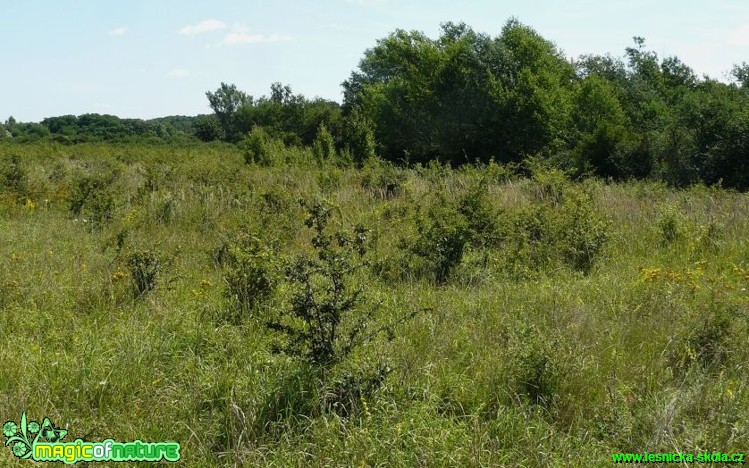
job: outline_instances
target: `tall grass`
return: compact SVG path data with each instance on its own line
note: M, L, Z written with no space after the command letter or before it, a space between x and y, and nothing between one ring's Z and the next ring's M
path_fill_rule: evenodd
M358 170L300 149L265 166L246 163L243 151L230 146L156 147L90 145L5 145L0 148L5 185L0 188L0 395L0 421L17 420L23 411L36 418L48 417L76 438L181 442L183 461L190 466L464 466L598 466L609 463L611 452L739 452L749 447L749 394L747 336L749 272L749 202L745 194L698 186L678 191L654 183L606 184L593 180L573 184L560 175L542 171L526 179L495 166L454 170L443 166L396 168L371 161ZM370 267L357 272L356 278L383 319L394 323L405 311L426 311L394 327L391 340L381 337L351 354L345 363L352 372L385 361L393 370L374 393L362 397L355 413L343 416L325 410L315 376L299 359L274 352L275 338L266 328L252 288L240 289L254 313L237 313L236 246L251 235L277 252L274 263L313 253L300 198L325 200L335 211L336 229L361 224L371 229ZM270 312L288 307L288 292L282 286L262 290L264 307ZM94 183L79 212L70 208L82 195L80 181L106 177L107 184ZM0 463L16 464L9 449L1 449Z

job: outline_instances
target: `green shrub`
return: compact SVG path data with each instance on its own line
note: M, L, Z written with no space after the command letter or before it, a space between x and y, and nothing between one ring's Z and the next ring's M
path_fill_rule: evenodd
M567 264L574 269L583 273L589 273L596 260L600 258L602 250L608 241L610 225L607 219L595 210L589 196L580 190L570 191L559 211L562 217L562 225L560 229L560 246Z
M468 223L456 208L440 197L437 203L430 207L425 218L417 217L417 234L414 239L402 241L402 246L417 259L414 270L421 276L427 276L439 284L446 283L455 269L462 261L464 252L471 237Z
M69 202L69 209L72 215L77 217L87 213L90 217L94 227L100 227L112 219L115 208L115 197L112 185L117 177L117 173L113 170L103 173L78 173L74 175Z
M399 315L393 322L382 324L375 314L380 305L370 305L364 295L364 282L357 281L357 275L368 263L365 259L368 248L367 229L356 225L350 232L330 230L328 226L332 215L332 209L324 203L301 201L308 215L304 225L313 230L311 245L315 252L315 256L301 255L294 258L286 265L284 283L290 294L287 304L266 322L266 326L283 340L275 345L276 350L299 358L317 374L321 407L325 410L347 418L358 409L360 402L379 388L391 371L390 367L379 362L375 365L368 364L356 371L352 371L349 358L353 352L365 346L382 335L391 340L395 338L395 326L414 317L416 312Z
M336 156L334 141L332 136L325 126L322 123L320 126L312 148L315 159L320 166L327 162L334 160Z
M373 195L381 199L389 199L393 198L401 193L403 184L407 176L404 171L395 167L392 163L373 158L366 160L362 172L362 187Z
M15 196L17 200L24 202L29 196L29 185L28 170L18 155L12 154L13 155L3 157L0 167L0 180L3 190Z
M477 160L475 164L462 166L458 169L469 178L474 179L479 179L491 184L502 184L515 179L518 177L519 167L517 163L512 163L501 164L496 162L493 157L487 163L483 163Z
M271 137L263 127L258 126L254 126L244 140L244 159L247 164L257 164L263 166L270 166L274 164L275 160L274 150Z
M348 153L355 164L360 167L368 161L372 159L376 158L376 142L372 124L370 120L366 118L359 108L355 107L347 119L344 131L344 137Z
M380 364L373 369L359 374L344 371L325 388L323 396L324 409L328 412L337 414L342 417L349 417L358 411L362 401L371 397L377 389L379 389L392 370L388 365Z
M670 245L684 237L686 230L686 221L682 213L674 206L668 205L663 208L657 223L662 245Z
M533 325L520 324L518 328L511 336L509 346L511 370L514 378L515 395L528 403L549 409L555 402L560 388L561 375L555 348L557 345L554 338L546 335Z
M550 271L565 266L585 274L589 273L595 263L601 256L603 250L609 239L610 223L594 206L590 195L580 188L572 185L553 183L540 192L539 198L542 202L515 212L510 218L511 228L507 231L506 244L508 270L513 277L520 278L544 270Z
M533 205L512 213L509 219L510 228L504 244L505 267L510 276L516 279L522 279L544 270L551 270L557 266L556 258L558 258L559 252L556 247L556 229L553 210L544 205Z
M571 184L565 173L558 169L545 169L540 166L538 161L528 160L525 162L530 168L532 175L531 192L534 199L539 202L546 202L554 204L560 203Z
M677 376L684 376L694 365L701 371L717 371L727 364L731 353L732 327L734 322L740 315L739 310L735 307L717 302L713 298L710 306L707 311L702 311L685 326L685 333L677 340L669 355L669 363Z
M500 221L501 211L494 208L491 204L487 197L487 184L485 179L480 179L479 182L471 186L465 194L459 199L457 212L465 218L467 225L469 241L475 248L495 247L499 245L503 236L503 231Z
M128 263L130 270L130 274L133 284L133 289L135 297L141 297L151 291L156 287L157 281L161 268L161 261L157 253L149 250L137 251L131 254L128 258Z
M231 246L226 250L222 260L226 267L224 278L227 286L225 294L241 312L247 313L255 310L272 296L278 283L278 268L275 262L276 254L259 239L253 236L247 236L235 245Z
M289 354L300 357L315 367L326 369L341 361L366 340L366 336L363 332L372 316L372 310L361 310L363 288L354 286L353 279L354 274L366 265L363 258L367 250L367 230L360 226L355 227L350 235L343 232L329 233L327 227L332 213L330 208L323 203L302 201L302 205L309 212L305 225L314 231L311 243L316 253L316 257L299 256L287 265L284 279L294 290L288 307L274 320L268 322L268 327L286 336L287 341L280 349ZM344 325L350 327L348 331L343 329Z
M330 193L340 188L341 186L342 174L341 170L333 167L325 170L318 173L317 177L317 181L320 188L324 193Z

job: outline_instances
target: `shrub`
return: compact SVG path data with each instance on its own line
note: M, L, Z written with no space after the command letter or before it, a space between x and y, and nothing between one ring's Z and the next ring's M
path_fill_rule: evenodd
M244 156L246 164L258 164L262 166L271 166L274 162L274 158L271 137L263 127L257 126L253 126L252 130L247 135L244 142Z
M533 198L539 202L548 202L553 204L560 203L571 184L564 172L558 169L545 169L540 166L538 161L529 159L525 162L529 166L532 173L532 181L531 188Z
M345 132L344 136L347 147L353 161L359 168L366 162L376 157L375 151L376 147L376 142L372 123L366 118L358 107L354 109L346 120Z
M357 225L350 235L342 232L329 233L327 227L331 214L331 208L319 202L309 203L302 201L302 205L309 212L305 225L314 231L311 243L316 252L316 257L299 256L286 266L285 281L294 288L288 309L283 311L277 319L268 322L268 327L285 335L289 341L281 348L284 352L300 357L317 368L328 368L342 360L366 338L362 333L372 315L372 310L360 310L363 300L361 287L354 287L352 278L355 273L366 265L363 258L367 250L366 229ZM341 330L344 325L351 327L348 331Z
M426 218L417 218L417 235L415 239L402 241L402 245L413 255L420 260L421 265L416 265L416 272L429 277L439 284L446 283L454 270L462 261L464 251L471 237L468 224L464 217L452 206L440 197L437 203L428 210Z
M657 225L660 235L662 245L669 245L684 237L686 219L677 208L673 206L667 206L662 209Z
M362 173L362 187L374 195L381 199L391 199L401 193L403 184L406 178L405 172L397 168L391 163L374 158L370 158L365 164Z
M28 170L22 162L19 156L14 154L7 157L3 157L2 164L0 167L0 179L3 189L16 197L20 201L24 201L29 195L29 191Z
M532 274L555 266L555 259L559 253L554 244L556 236L553 217L554 212L544 205L533 205L513 213L509 220L510 227L505 243L505 256L506 260L505 267L512 278L522 279Z
M225 251L223 263L227 266L225 277L227 288L225 293L234 303L241 312L250 312L254 310L272 296L278 283L278 268L274 261L276 254L260 240L253 236L248 236L236 245L231 246Z
M469 240L474 247L480 248L497 246L501 241L503 235L500 223L500 211L495 209L491 204L487 198L487 184L485 179L481 179L479 182L470 187L466 193L460 199L457 210L459 214L465 218L467 225Z
M599 257L609 238L609 221L595 210L588 195L581 191L576 190L569 192L567 197L561 208L562 222L560 229L560 246L567 264L574 269L583 273L589 273L594 263Z
M528 403L548 409L555 401L559 390L561 377L559 366L555 357L559 353L555 352L556 343L533 325L520 324L517 332L513 334L510 343L510 358L514 368L516 395Z
M358 410L361 403L364 399L371 397L374 393L383 383L392 370L388 365L380 364L372 370L359 374L344 371L325 389L323 397L324 408L328 412L335 413L343 417L349 417Z
M160 272L161 262L157 253L149 250L137 251L131 254L128 259L128 264L130 268L130 275L132 279L134 295L137 297L141 297L154 289L157 283L157 278Z
M700 313L698 317L694 318L687 328L687 332L677 341L676 345L669 355L669 362L677 376L684 376L693 365L704 371L713 371L719 369L726 364L730 354L731 331L735 317L739 316L738 310L734 307L724 304L712 302L708 311Z
M79 216L84 212L84 207L91 218L94 227L99 227L112 219L115 207L115 200L112 185L117 176L116 172L110 171L103 174L78 174L74 176L69 204L69 209L72 215Z
M342 173L340 169L334 168L330 168L319 172L317 176L317 181L320 188L323 192L328 193L340 188L341 186Z
M317 136L313 144L313 155L320 166L325 162L333 160L336 155L333 137L324 125L325 124L321 124L318 130Z
M285 287L291 291L288 303L266 322L266 327L284 339L275 346L276 350L299 358L318 375L322 409L347 417L358 408L359 402L378 389L392 369L380 362L375 366L367 365L355 373L345 369L351 366L347 359L355 351L384 334L390 341L395 338L394 327L415 316L416 312L402 315L388 324L379 324L376 315L377 305L367 305L363 286L356 286L355 275L369 263L365 259L368 245L367 230L361 226L356 226L350 231L331 231L328 227L332 214L331 208L323 203L301 201L308 214L305 225L313 231L311 245L315 252L314 256L300 255L290 260L285 269Z
M563 179L552 178L555 182L548 184L543 184L546 188L540 191L540 203L518 211L511 216L510 224L512 228L508 231L506 240L507 264L510 274L517 278L522 278L532 273L566 266L580 272L587 274L599 258L609 238L610 222L595 209L590 195L580 188L561 182Z

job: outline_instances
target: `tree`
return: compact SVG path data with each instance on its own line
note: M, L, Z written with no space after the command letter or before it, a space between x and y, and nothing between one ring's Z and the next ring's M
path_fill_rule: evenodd
M389 160L423 162L435 159L456 163L495 158L501 161L517 160L528 154L536 153L565 136L569 122L569 102L574 70L554 46L528 27L511 19L496 39L477 33L464 24L443 23L440 37L434 40L417 31L398 30L367 51L358 68L344 84L344 111L349 117L355 108L370 122L382 156Z
M222 130L219 122L215 116L206 116L198 119L194 125L195 136L202 141L207 142L217 140L221 138Z
M732 74L739 83L743 89L749 89L749 63L743 61L741 65L734 65L732 70Z
M241 138L242 132L237 123L237 112L245 106L251 106L253 101L252 97L237 89L236 84L229 85L222 82L219 88L214 92L207 92L206 95L219 123L223 130L225 139L229 141L236 142Z
M590 169L597 175L604 177L622 177L626 172L623 162L616 160L617 152L626 135L626 117L611 85L596 74L592 74L584 79L574 100L573 121L579 135L575 150L580 172L584 172Z
M361 166L368 160L376 157L375 151L376 145L374 134L371 123L362 113L359 108L355 108L346 121L346 125L344 139L355 164Z

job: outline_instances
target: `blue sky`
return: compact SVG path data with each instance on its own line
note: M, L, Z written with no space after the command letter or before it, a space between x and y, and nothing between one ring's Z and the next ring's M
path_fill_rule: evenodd
M478 31L497 36L507 19L514 16L557 44L570 58L586 53L622 55L634 35L645 37L647 46L661 56L677 55L698 73L725 80L733 64L749 60L749 0L638 0L496 1L320 0L312 1L272 0L140 0L118 1L84 0L2 0L0 19L0 41L3 45L0 72L0 121L11 115L21 121L38 121L48 116L94 112L141 118L210 113L204 92L216 89L224 80L255 96L269 93L271 82L290 84L294 92L341 101L341 84L357 65L365 50L397 28L420 30L435 38L442 21L464 21Z

